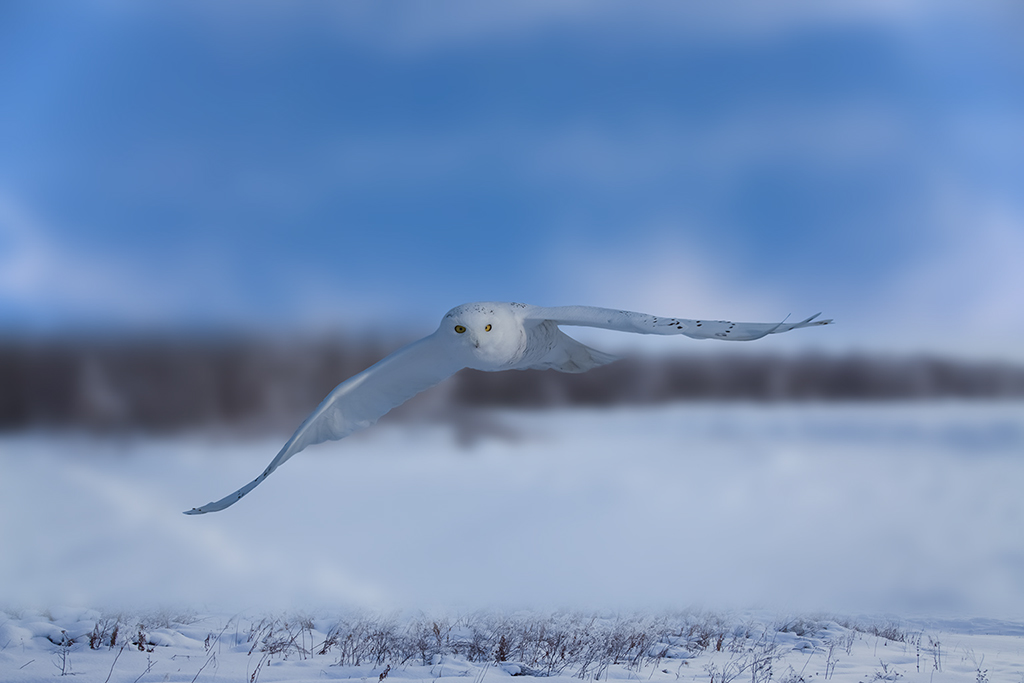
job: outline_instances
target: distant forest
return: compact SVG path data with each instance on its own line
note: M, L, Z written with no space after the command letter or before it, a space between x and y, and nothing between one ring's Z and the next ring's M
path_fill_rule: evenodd
M283 342L235 339L162 341L137 339L113 341L0 341L0 429L55 428L161 431L213 426L271 429L292 429L334 386L380 359L393 348L380 343L335 339ZM1024 397L1024 366L909 356L754 355L724 351L719 355L636 356L578 375L546 371L488 373L464 370L446 383L410 403L399 415L421 410L446 411L456 407L644 404L671 401L726 400L771 401L815 400L838 401Z

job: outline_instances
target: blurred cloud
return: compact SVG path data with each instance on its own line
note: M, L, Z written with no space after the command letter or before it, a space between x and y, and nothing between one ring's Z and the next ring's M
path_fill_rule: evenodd
M491 299L618 306L691 317L771 317L821 311L843 323L816 336L820 348L903 349L1021 357L1012 343L1022 319L1012 302L1024 211L1018 188L1024 180L1024 100L1014 86L1024 74L1024 55L1015 35L1022 13L1012 2L809 2L707 4L540 2L488 5L458 1L421 6L372 3L191 2L160 6L112 1L78 4L72 13L27 3L9 4L0 34L0 128L3 235L0 247L0 331L39 330L70 334L81 326L190 328L213 326L302 331L373 324L400 312L408 330L426 331L446 309L462 301ZM948 318L975 321L960 334L948 335Z
M7 196L0 196L0 241L3 247L0 251L0 291L8 316L28 315L31 310L51 309L57 315L63 312L76 311L83 315L107 313L119 307L112 299L120 299L127 311L134 308L131 301L135 294L128 286L134 279L119 277L116 267L86 258L81 254L69 254L51 239L46 228L35 217ZM125 293L116 295L123 288Z
M0 312L0 324L16 328L28 321L39 331L64 329L69 323L78 329L92 332L112 328L128 329L136 325L164 328L180 325L180 319L197 317L196 302L203 301L206 308L199 316L230 315L241 306L224 286L215 256L200 249L188 250L185 262L170 257L159 262L133 262L97 249L73 248L64 241L54 238L53 231L32 212L6 195L0 194L0 300L4 305Z
M518 3L482 4L466 0L444 0L427 5L398 7L389 3L316 1L292 3L276 0L204 2L197 0L179 4L177 11L185 11L221 32L266 34L310 24L370 49L411 55L502 40L516 39L547 30L583 25L589 29L616 32L623 28L665 38L756 40L796 31L861 23L905 27L926 19L955 20L1009 16L1015 11L1013 3L1005 0L981 4L952 0L933 2L925 0L845 0L823 3L812 0L784 0L767 4L746 0L727 3L682 4L662 1L633 5L607 0L588 2L581 0L526 0ZM99 3L116 12L154 11L123 0L111 0Z
M759 110L756 116L734 113L715 120L688 124L662 113L641 114L634 126L624 129L611 126L601 128L591 122L558 132L533 151L535 168L529 169L550 181L574 180L603 190L629 188L668 178L687 179L702 176L720 181L735 178L736 173L755 164L797 160L821 167L849 167L909 152L906 125L897 112L881 110L877 105L866 103L860 106L788 107L775 104Z
M897 346L902 345L897 336L905 338L907 329L923 329L940 336L934 346L948 352L967 347L994 357L1012 357L1023 360L1018 341L1024 334L1024 316L1022 312L1020 294L1024 289L1024 271L1020 266L1024 248L1024 215L996 206L961 206L952 198L943 204L938 224L941 229L929 244L922 245L922 253L893 284L888 319L894 333L887 343Z

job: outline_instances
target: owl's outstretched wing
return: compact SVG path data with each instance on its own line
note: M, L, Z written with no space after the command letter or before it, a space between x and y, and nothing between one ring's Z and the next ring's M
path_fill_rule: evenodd
M531 307L523 314L524 320L549 320L558 325L586 326L644 334L674 335L679 334L698 339L704 338L743 341L758 339L769 334L780 333L799 328L830 324L832 320L816 320L820 312L798 323L751 323L716 320L697 320L655 316L647 314L586 306L569 306L565 307Z
M439 338L433 334L398 350L364 371L338 385L305 420L261 475L243 487L222 499L184 512L193 515L222 510L237 502L265 479L286 460L307 447L324 441L341 439L355 431L371 426L382 416L420 392L442 381L464 367L447 353Z

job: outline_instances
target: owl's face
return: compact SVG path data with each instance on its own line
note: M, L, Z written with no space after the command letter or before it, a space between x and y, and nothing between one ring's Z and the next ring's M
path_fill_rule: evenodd
M468 354L467 367L483 370L500 370L515 362L522 356L526 342L526 336L521 324L507 304L483 302L463 305L449 311L443 319L439 332Z

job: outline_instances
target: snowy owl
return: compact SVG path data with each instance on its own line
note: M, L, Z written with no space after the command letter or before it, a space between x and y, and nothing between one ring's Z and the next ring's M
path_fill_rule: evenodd
M595 327L642 334L681 335L699 339L750 340L803 327L830 324L832 320L816 320L818 314L796 323L735 323L727 321L672 318L588 306L540 307L519 303L483 302L460 305L447 313L435 333L406 346L337 386L299 427L259 477L225 498L185 512L193 515L222 510L237 502L291 457L311 445L343 438L356 431L373 425L382 415L463 368L491 371L518 369L553 369L564 372L578 373L617 360L614 356L595 350L569 337L558 328L562 325Z

